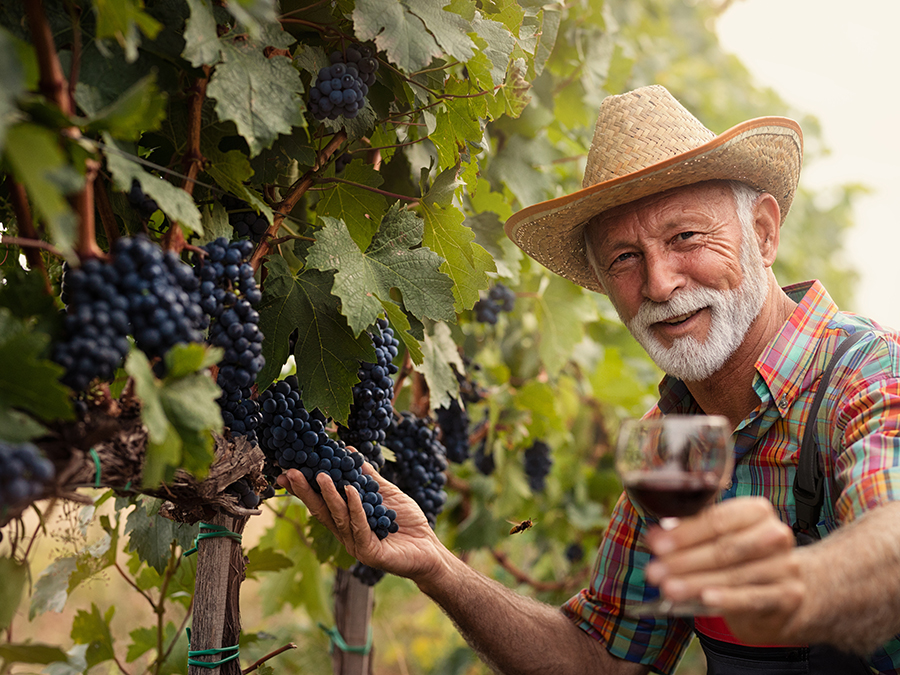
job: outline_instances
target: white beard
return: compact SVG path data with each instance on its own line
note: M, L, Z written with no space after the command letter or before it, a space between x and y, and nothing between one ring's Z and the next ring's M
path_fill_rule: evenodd
M740 253L743 280L737 288L722 291L704 287L681 291L663 304L645 300L635 317L625 325L656 364L669 375L685 381L699 381L709 377L722 368L728 359L739 347L753 322L759 314L766 299L767 283L765 268L759 250L748 237L744 235ZM649 329L652 324L709 307L711 311L710 327L705 341L701 342L692 336L678 338L667 348Z

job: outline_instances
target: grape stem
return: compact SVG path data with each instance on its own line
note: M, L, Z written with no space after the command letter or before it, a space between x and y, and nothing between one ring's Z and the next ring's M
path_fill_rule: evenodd
M258 246L250 259L250 264L255 271L259 269L263 260L269 253L271 249L270 241L276 238L279 229L287 214L291 212L304 194L314 185L316 178L316 173L347 139L346 131L342 130L335 134L318 155L316 165L295 183L291 187L284 198L273 210L276 214Z
M321 184L332 183L341 183L357 187L391 198L405 201L415 203L419 201L419 197L411 197L386 191L370 186L345 179L334 177L318 178L316 182Z
M246 668L241 671L242 675L246 675L256 670L261 665L272 658L273 658L290 649L296 649L297 645L293 643L289 643L267 654Z
M45 250L53 255L63 258L63 254L52 245L39 239L29 238L14 237L6 235L0 235L0 243L12 246L17 246L24 249L38 249Z

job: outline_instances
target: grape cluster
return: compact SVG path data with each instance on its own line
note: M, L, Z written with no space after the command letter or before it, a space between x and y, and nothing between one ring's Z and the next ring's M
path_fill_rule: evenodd
M355 118L364 106L369 87L375 82L378 62L373 56L373 50L369 46L347 47L345 52L335 51L330 56L331 65L320 69L314 88L310 92L309 108L316 119L323 120L327 118L333 120L340 116L350 119Z
M255 509L265 499L271 498L275 493L274 486L268 485L261 495L255 491L248 478L242 477L230 485L225 489L225 493L233 495L236 497L242 506L248 509Z
M496 465L493 453L486 453L486 443L487 439L485 437L476 448L473 454L473 461L476 468L482 475L489 476L495 471Z
M127 198L132 207L138 212L142 219L147 220L160 208L155 200L144 193L138 180L133 179Z
M64 329L65 337L55 345L52 358L66 369L62 382L76 390L84 390L95 377L110 380L130 348L127 336L132 334L136 344L150 358L163 357L175 344L204 341L202 332L209 319L200 306L199 285L191 269L172 252L166 252L142 235L132 238L119 238L113 246L111 262L88 259L78 269L65 266L62 283L62 298L67 307ZM163 367L161 362L156 364L157 371Z
M184 263L171 251L164 251L144 236L131 238L119 238L113 246L113 265L120 275L119 289L128 301L128 314L131 324L131 331L137 345L150 359L163 356L176 344L204 341L202 331L207 325L208 318L200 307L199 283L190 267Z
M200 280L201 308L211 316L208 342L225 350L219 365L217 383L223 392L219 402L224 423L233 433L246 436L252 442L256 437L256 428L259 423L259 407L257 401L252 400L252 386L265 363L262 353L263 336L259 328L259 314L255 308L263 296L257 287L252 266L246 262L253 250L253 244L248 240L229 241L219 238L203 247L207 254L206 259L197 263L195 271Z
M64 338L55 344L51 358L66 370L60 381L75 390L85 390L95 377L110 381L131 347L127 337L130 330L128 311L130 302L119 292L120 276L115 267L95 259L88 259L78 269L65 265L62 280L62 300L68 306L64 322Z
M268 229L269 223L264 215L253 210L248 203L233 196L226 194L221 198L221 202L228 212L229 223L233 229L236 237L243 239L250 239L255 242L259 242Z
M55 471L52 463L44 457L36 446L30 443L14 444L0 442L0 512L29 503L41 494L45 486L53 480Z
M385 446L391 449L396 459L385 464L382 474L415 501L423 511L430 525L434 528L436 520L447 500L447 495L443 488L446 483L446 471L448 467L445 448L437 438L428 418L419 418L408 412L403 412L399 422L392 423L385 440Z
M384 577L386 573L380 569L369 566L357 561L350 569L352 575L362 583L368 586L374 586Z
M500 312L511 312L515 304L515 293L500 282L489 290L488 297L483 298L476 302L473 308L475 312L477 321L494 325L497 323L498 316Z
M346 427L342 425L338 425L338 435L341 440L355 448L365 456L367 460L380 470L384 463L380 448L393 416L393 381L390 376L397 372L397 366L391 362L398 352L399 341L385 319L379 318L376 323L380 333L369 333L375 349L376 359L375 363L361 362L358 374L360 382L353 387L353 399Z
M311 413L303 407L296 376L289 376L268 389L259 396L262 413L259 437L260 445L267 457L267 462L284 470L294 468L300 471L314 490L320 490L315 478L320 473L327 473L346 500L346 487L354 487L361 496L369 526L381 540L397 530L396 513L383 505L378 481L362 472L363 456L347 450L343 442L331 439L325 432L324 421L317 409Z
M436 421L440 431L440 439L446 450L447 459L451 462L461 464L469 458L469 414L456 398L450 400L449 405L440 407L435 410Z
M542 492L545 488L545 481L553 463L551 455L551 449L543 440L535 440L532 445L527 448L524 453L524 470L528 479L530 489L534 492Z
M581 562L584 557L584 550L582 545L577 542L572 542L567 547L564 554L566 558L570 563L575 564Z

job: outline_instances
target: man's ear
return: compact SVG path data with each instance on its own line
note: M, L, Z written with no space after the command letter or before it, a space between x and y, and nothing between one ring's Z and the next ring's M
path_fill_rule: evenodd
M766 267L771 267L775 260L780 240L780 228L781 222L780 209L776 199L770 193L762 193L754 206L754 229L756 233L762 258Z

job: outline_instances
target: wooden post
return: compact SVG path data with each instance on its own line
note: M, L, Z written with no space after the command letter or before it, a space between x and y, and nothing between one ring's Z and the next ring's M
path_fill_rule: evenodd
M336 628L346 644L351 647L362 647L368 644L371 627L371 618L374 601L374 588L361 582L348 570L338 568L336 576L334 590L335 601L334 608ZM369 675L371 671L371 650L360 652L345 652L333 645L333 671L335 675Z
M228 648L239 644L241 626L239 604L240 596L240 587L245 575L245 562L240 542L226 536L215 536L198 541L198 556L190 650L194 652L203 650ZM188 671L190 675L241 675L240 659L238 658L213 668L190 665ZM223 527L238 534L242 533L248 517L236 517L226 513L220 513L208 523ZM208 655L194 655L192 659L209 662L221 661L236 652L227 651Z

